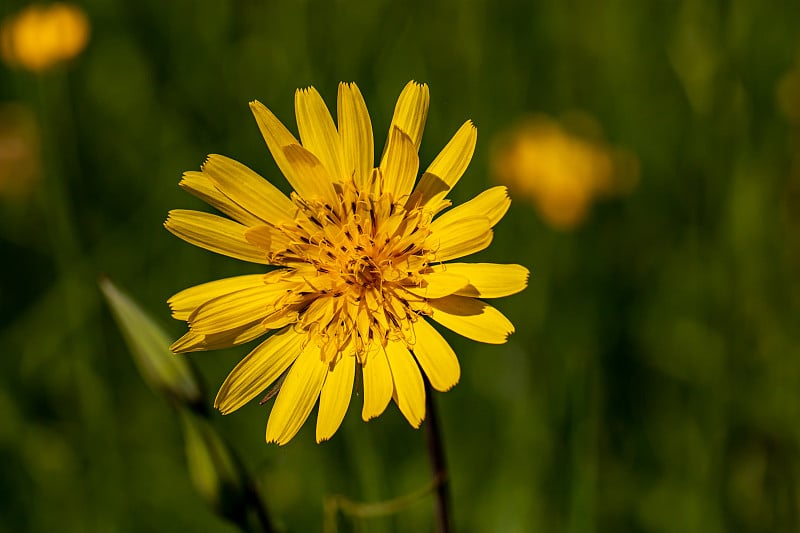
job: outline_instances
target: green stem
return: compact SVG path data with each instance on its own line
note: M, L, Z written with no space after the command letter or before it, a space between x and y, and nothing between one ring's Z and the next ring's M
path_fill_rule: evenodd
M255 515L256 521L259 527L259 531L263 533L273 533L277 532L274 528L265 504L257 488L252 480L248 480L247 495L250 505Z
M438 415L433 397L433 391L426 380L426 419L425 423L426 439L433 476L433 482L436 488L437 532L442 533L450 533L452 529L452 517L450 511L449 481Z
M343 514L353 517L362 518L367 518L391 515L396 513L408 507L435 490L438 486L437 480L434 479L427 485L411 493L389 500L371 503L356 502L341 495L333 495L326 498L325 505L326 510L329 515L334 516L337 511L341 510Z
M324 507L324 533L337 533L337 515L339 511L348 516L361 519L390 515L401 511L432 492L435 496L437 513L437 533L448 533L452 532L452 519L450 511L450 500L448 476L442 439L437 412L433 399L433 391L426 381L426 418L425 425L426 439L433 475L431 481L425 486L411 493L389 500L371 503L356 502L341 495L333 495L325 498Z

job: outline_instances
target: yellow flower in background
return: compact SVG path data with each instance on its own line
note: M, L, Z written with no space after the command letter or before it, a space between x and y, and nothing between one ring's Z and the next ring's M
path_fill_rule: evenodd
M33 111L19 104L11 103L2 103L0 107L0 196L9 197L15 197L24 196L32 190L40 179L42 170L39 129Z
M0 27L0 49L4 63L13 66L18 66L36 72L41 72L57 64L77 56L87 45L89 34L89 22L85 12L75 5L64 3L55 3L48 5L31 5L15 15L5 19Z
M603 143L576 135L560 124L546 117L535 117L526 120L502 135L496 144L492 157L492 171L497 180L509 186L513 192L531 200L544 220L553 227L560 229L572 229L585 219L592 203L596 197L613 195L628 191L634 186L638 176L638 163L633 155L623 151L613 150ZM588 122L589 129L599 129L583 116L584 126Z
M200 172L185 172L180 185L231 218L187 210L171 210L165 225L172 233L194 245L241 260L280 267L269 272L214 281L182 291L168 300L175 318L188 321L189 332L171 346L176 353L215 349L241 344L275 331L236 366L219 389L214 405L227 414L248 403L286 373L267 424L266 441L285 444L298 432L319 398L316 442L331 438L347 412L357 371L362 373L364 400L361 416L365 421L381 415L392 398L412 427L419 427L425 416L425 388L420 367L435 390L446 391L458 383L461 368L453 350L427 319L475 341L502 344L515 329L505 315L477 298L495 298L517 293L527 286L528 270L519 265L444 263L485 249L493 239L493 228L511 204L504 186L495 187L437 217L451 203L445 197L466 170L475 149L477 132L470 120L463 124L417 182L418 152L429 104L428 86L409 82L398 99L381 161L375 168L372 126L364 100L356 84L339 84L337 127L319 93L313 88L296 91L295 104L300 141L265 107L257 101L250 105L271 154L294 190L290 199L248 167L220 155L210 155Z

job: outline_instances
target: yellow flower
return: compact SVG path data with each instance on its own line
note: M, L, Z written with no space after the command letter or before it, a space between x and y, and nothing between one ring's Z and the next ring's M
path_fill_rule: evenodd
M89 34L89 22L84 12L76 6L65 3L56 3L49 5L31 5L15 15L4 20L0 30L0 50L3 60L9 65L22 67L35 72L44 71L58 63L68 60L76 56L85 48Z
M210 155L200 172L186 172L180 185L232 218L185 210L171 210L165 225L172 233L194 245L241 260L280 267L269 272L214 281L182 291L168 300L175 318L188 321L189 332L171 346L176 353L215 349L244 343L276 330L235 367L220 388L214 405L226 414L240 408L285 374L267 425L266 441L285 444L298 432L319 398L316 441L328 440L337 430L348 408L357 371L362 373L364 400L361 417L366 421L382 414L392 397L411 426L418 427L425 417L425 389L420 366L435 390L447 391L461 378L456 354L427 318L473 340L501 344L515 328L503 314L477 298L497 298L519 292L527 286L528 270L518 265L443 263L480 251L491 243L494 227L511 204L504 186L495 187L435 218L450 202L445 197L466 170L475 148L477 133L471 121L464 123L415 185L419 165L418 152L430 100L427 86L410 82L399 96L381 162L375 168L372 127L364 100L355 83L338 85L338 129L318 92L312 88L296 91L295 104L300 141L260 102L250 105L271 154L294 190L290 199L246 166L220 155Z
M638 164L634 156L624 151L613 151L602 143L578 136L551 119L543 117L537 117L525 121L505 134L505 139L501 140L492 157L493 173L499 181L510 186L512 191L527 197L532 201L545 221L557 229L571 229L584 220L594 199L599 196L608 196L629 190L635 183L638 173ZM590 129L598 129L592 123Z

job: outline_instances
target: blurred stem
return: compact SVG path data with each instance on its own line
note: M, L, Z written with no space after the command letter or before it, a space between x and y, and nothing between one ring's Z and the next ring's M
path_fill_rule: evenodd
M595 522L596 518L597 456L598 423L600 398L600 381L596 353L592 352L577 358L571 369L568 380L571 385L570 398L570 414L572 421L572 432L570 436L572 447L572 467L569 523L567 531L574 533L591 533L596 530Z
M252 479L249 478L247 488L247 497L252 509L255 514L255 519L258 526L257 531L261 531L263 533L275 533L276 531L273 525L263 500L259 492Z
M83 259L84 253L81 246L67 185L67 176L78 176L77 160L74 156L77 152L72 117L72 102L67 89L67 79L62 72L52 72L38 76L36 81L43 150L46 171L42 189L43 197L43 220L49 234L53 257L60 279L55 285L60 288L63 320L61 327L65 333L66 345L60 348L68 357L82 421L80 437L89 442L101 442L108 453L90 458L94 466L85 473L95 489L83 505L90 506L89 501L94 501L95 511L88 515L92 517L92 529L103 530L108 528L117 501L113 494L102 488L115 466L111 458L115 448L108 440L112 434L106 423L114 418L108 409L110 402L107 389L92 367L91 362L97 350L97 336L87 333L84 309L96 299L93 282L87 271L89 265Z
M44 184L45 219L49 229L54 255L60 269L65 272L76 262L80 254L80 247L74 222L62 166L62 150L59 150L60 139L57 133L58 128L53 111L51 89L48 85L52 78L39 76L37 82L40 118L42 129L47 178ZM55 104L60 109L65 106Z
M438 415L433 398L433 391L426 380L426 420L424 421L427 447L433 475L429 484L413 492L394 499L372 503L364 503L350 500L340 494L325 498L324 521L324 533L335 533L337 529L337 515L339 511L348 516L361 519L388 515L396 513L406 508L433 491L436 500L437 518L437 533L448 533L452 532L452 518L450 512L450 500L448 475Z
M391 515L408 507L438 488L438 480L433 479L429 484L411 493L390 500L372 503L357 502L340 495L329 496L325 500L325 518L324 533L335 533L338 529L336 523L336 515L338 511L349 516L359 518L367 518Z
M433 397L433 391L426 379L426 416L425 425L427 446L433 475L433 482L436 488L435 492L437 515L437 532L442 533L450 533L452 529L452 519L450 511L450 500L448 475L438 415Z

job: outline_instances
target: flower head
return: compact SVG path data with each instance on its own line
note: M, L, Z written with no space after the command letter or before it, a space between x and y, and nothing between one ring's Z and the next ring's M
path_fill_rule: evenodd
M382 159L375 168L372 127L364 100L355 83L338 86L338 128L318 92L312 88L297 91L294 98L300 141L265 107L257 101L250 105L271 154L294 190L290 199L250 169L224 156L210 155L200 172L186 172L180 185L231 218L187 210L171 210L165 226L177 236L200 247L246 261L279 267L269 272L214 281L182 291L168 300L175 318L188 321L190 331L171 346L176 353L222 348L247 342L275 330L234 368L220 389L214 405L226 414L256 397L285 374L267 426L266 439L283 445L297 433L319 398L316 432L317 442L330 438L340 425L349 404L357 372L363 373L364 421L382 414L392 397L410 424L417 428L425 417L425 389L420 366L435 390L446 391L460 378L460 365L451 347L429 322L429 318L459 334L481 342L504 343L514 327L498 310L477 299L507 296L525 288L529 271L518 265L443 263L485 249L492 241L492 229L511 204L505 187L496 187L437 217L451 203L445 197L466 170L475 148L476 128L466 121L417 182L418 153L429 102L428 87L410 82L399 96Z
M585 219L595 198L620 194L628 191L635 185L638 175L638 163L634 155L624 150L614 150L604 142L575 134L561 124L547 117L535 117L526 120L508 131L498 143L492 159L493 172L499 181L510 186L512 191L527 197L532 201L545 221L556 229L573 229ZM575 116L582 124L585 129L600 131L599 127L589 116Z
M41 72L59 63L77 56L86 46L89 35L89 23L86 14L77 6L66 3L54 3L49 5L31 5L13 16L5 20L0 28L0 50L3 60L10 65L20 66L34 72Z

